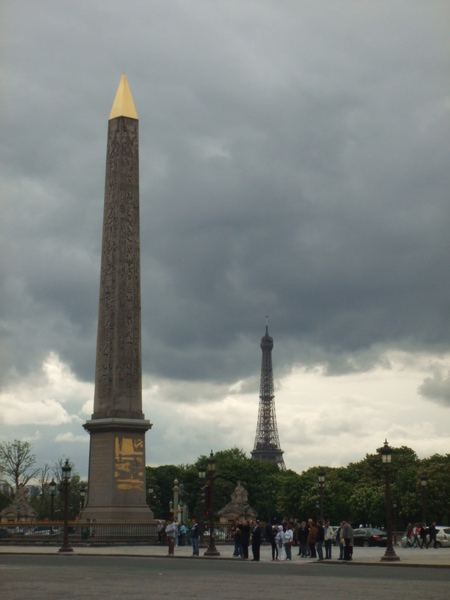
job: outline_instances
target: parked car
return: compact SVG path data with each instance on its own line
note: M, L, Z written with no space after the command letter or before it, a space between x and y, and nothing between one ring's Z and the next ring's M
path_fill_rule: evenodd
M387 546L387 533L382 530L374 528L358 528L354 530L354 545L367 547L372 546Z
M436 538L436 542L438 547L450 547L450 526L436 525L437 534ZM408 548L412 546L413 540L414 539L403 536L401 544L403 548ZM426 541L429 542L429 536L427 535Z
M26 532L25 535L50 535L56 533L57 533L58 529L53 527L53 531L50 526L44 525L46 526L37 526L32 529L31 530Z
M1 528L0 529L0 538L11 538L12 536L12 535L7 529Z

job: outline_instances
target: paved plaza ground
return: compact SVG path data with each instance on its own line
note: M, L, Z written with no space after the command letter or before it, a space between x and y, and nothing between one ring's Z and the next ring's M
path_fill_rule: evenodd
M428 551L428 559L420 565L420 551L399 550L402 561L393 565L380 563L380 548L359 549L358 560L349 563L307 560L297 557L291 562L271 562L267 547L263 547L262 561L258 563L230 558L232 548L220 546L221 558L189 558L190 548L177 548L175 558L164 557L165 548L135 547L81 549L71 554L58 554L55 548L10 548L0 551L0 596L2 600L107 600L178 599L226 600L296 598L346 600L397 598L411 600L448 600L450 587L450 550Z
M80 547L74 546L74 554L81 556L103 556L166 557L168 547L156 545L142 546L116 546ZM398 546L394 549L400 560L396 565L422 566L450 568L450 548L431 549L406 549ZM36 554L47 555L58 554L58 547L48 545L45 540L41 544L28 546L0 545L0 559L3 554ZM377 564L381 562L381 558L384 554L386 548L373 547L367 548L355 547L352 564ZM194 560L218 560L215 558L203 557L205 549L200 548L200 557L196 559L192 558L192 548L188 546L175 548L175 558L189 558ZM236 562L245 562L238 558L233 558L233 545L216 545L220 555L219 560L227 559ZM286 564L291 566L309 564L318 562L312 559L304 559L297 555L298 549L294 546L292 554L292 562ZM261 563L271 562L271 547L264 543L261 548ZM329 561L323 561L323 565L332 564L341 564L337 559L339 552L337 548L333 548L333 559ZM252 555L250 547L249 552L249 562L251 562ZM382 563L387 567L391 563Z

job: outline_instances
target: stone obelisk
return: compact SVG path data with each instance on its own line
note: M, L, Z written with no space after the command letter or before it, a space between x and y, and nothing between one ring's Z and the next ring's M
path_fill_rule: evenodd
M89 476L87 503L82 513L82 519L115 522L147 522L153 520L153 515L146 503L145 464L145 432L152 427L142 412L141 336L140 262L139 191L139 155L138 118L126 77L123 74L111 111L108 127L102 251L95 384L94 409L91 419L83 425L90 435Z

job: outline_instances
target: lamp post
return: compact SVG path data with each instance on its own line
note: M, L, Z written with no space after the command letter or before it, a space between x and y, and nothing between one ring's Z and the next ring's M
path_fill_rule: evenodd
M325 473L321 468L318 473L318 481L320 493L320 519L322 522L322 526L323 524L324 517L323 508L323 495L325 479Z
M74 550L69 546L68 533L68 521L69 499L68 494L71 469L68 459L66 459L65 463L62 467L62 483L64 495L64 528L63 543L58 552L71 552Z
M318 499L315 503L316 513L316 525L318 521L319 519L319 517L320 503Z
M177 479L174 480L173 495L173 518L177 520L178 520L179 506L179 488L178 483L179 483Z
M52 480L49 485L50 495L51 504L50 507L50 518L52 522L54 518L54 500L56 492L57 485L53 477Z
M205 543L204 536L204 525L205 527L204 518L205 514L206 492L205 479L206 473L206 469L204 465L199 465L198 472L200 484L200 503L199 526L200 530L199 547L203 548L207 547Z
M393 529L394 529L393 533L394 539L394 545L397 546L397 501L395 500L394 499L392 503L394 518L394 524Z
M214 454L211 449L210 457L208 462L209 486L209 504L208 508L210 513L209 516L210 533L209 540L209 545L207 549L204 554L204 556L220 556L220 554L217 550L215 546L214 531L214 480L216 465Z
M428 478L426 474L422 473L420 477L421 490L422 498L422 522L425 527L426 524L426 490L428 483Z
M396 554L392 544L392 512L390 492L390 475L389 466L391 462L392 454L391 448L388 445L387 440L385 440L384 446L381 452L382 462L385 467L385 476L386 486L385 490L386 510L387 536L387 545L385 553L381 560L384 561L396 561L400 560Z

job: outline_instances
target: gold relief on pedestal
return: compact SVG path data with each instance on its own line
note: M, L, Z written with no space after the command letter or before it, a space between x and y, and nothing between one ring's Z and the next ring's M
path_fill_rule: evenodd
M142 438L138 438L128 437L124 435L115 435L115 456L114 475L116 488L124 490L144 490L144 471L145 467L144 448L144 442Z

